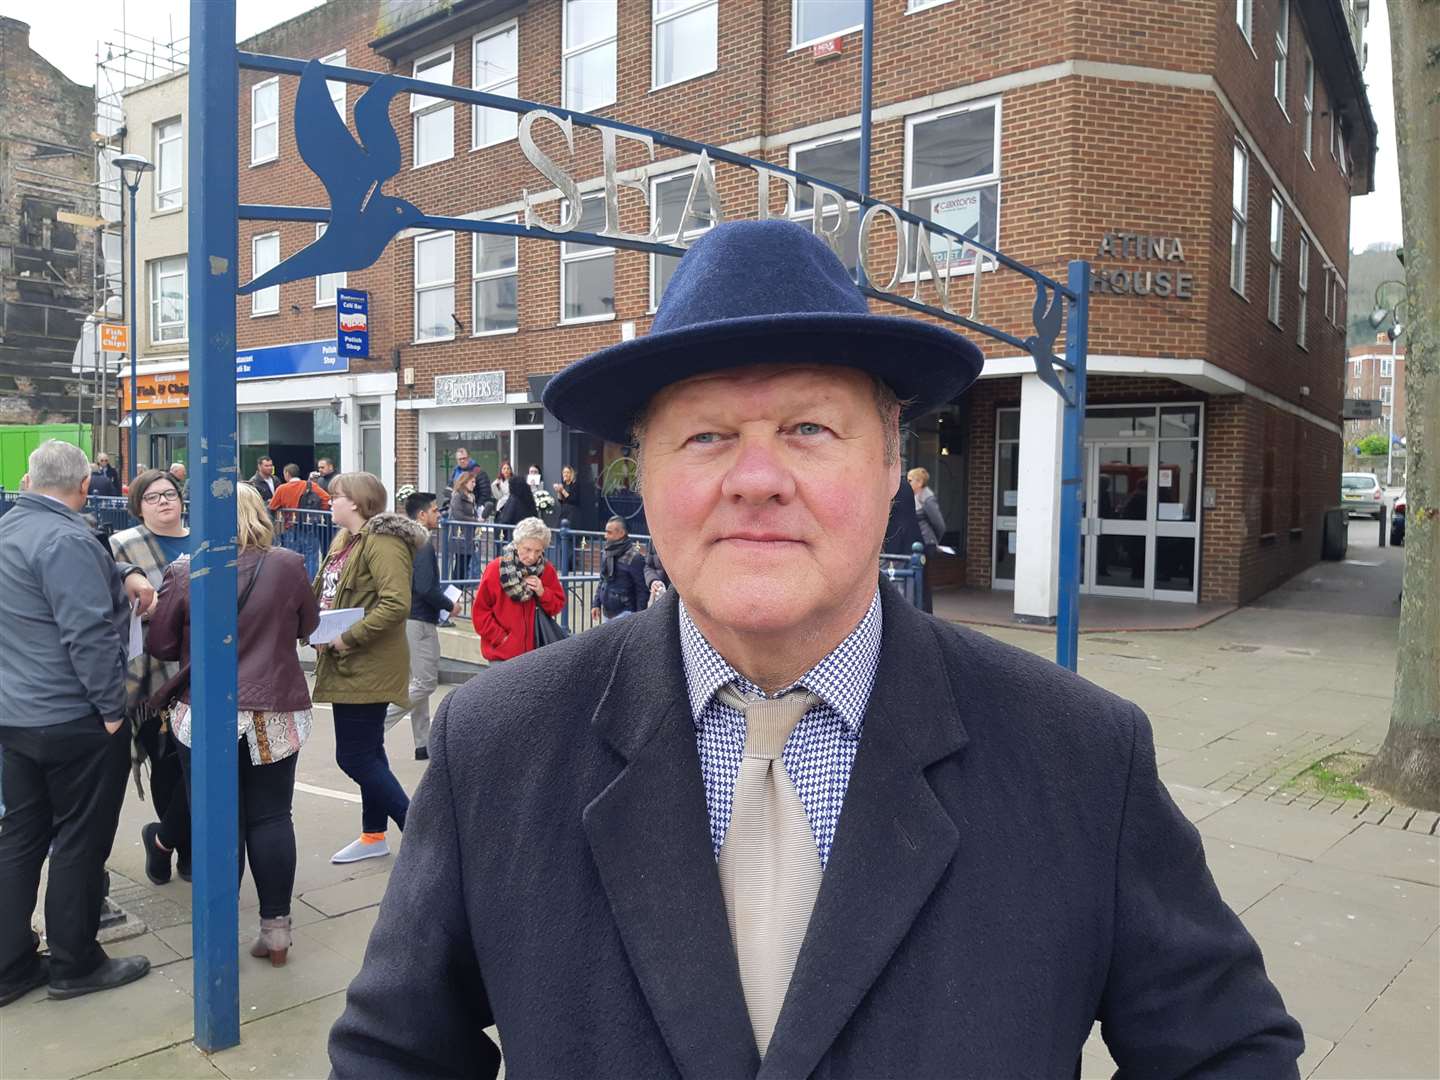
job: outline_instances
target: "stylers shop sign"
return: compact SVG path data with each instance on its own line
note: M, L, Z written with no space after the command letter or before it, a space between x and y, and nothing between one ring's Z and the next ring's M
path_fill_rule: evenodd
M1113 268L1103 265L1092 268L1091 293L1096 294L1187 300L1193 299L1194 273L1184 269L1185 253L1181 238L1117 231L1105 233L1098 247L1096 259L1143 264L1136 267Z

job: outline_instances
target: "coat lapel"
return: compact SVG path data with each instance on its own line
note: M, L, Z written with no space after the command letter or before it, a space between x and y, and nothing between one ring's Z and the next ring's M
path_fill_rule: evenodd
M621 773L585 809L583 820L590 846L628 957L679 1072L688 1077L753 1077L760 1063L744 1000L712 847L694 724L686 696L677 624L678 610L672 591L650 611L627 619L627 632L593 721L598 731L627 762Z
M893 589L882 586L884 627L880 663L831 854L778 1025L759 1074L763 1078L810 1076L892 956L954 857L959 840L958 828L942 807L925 776L925 767L959 751L967 741L930 619L903 601Z

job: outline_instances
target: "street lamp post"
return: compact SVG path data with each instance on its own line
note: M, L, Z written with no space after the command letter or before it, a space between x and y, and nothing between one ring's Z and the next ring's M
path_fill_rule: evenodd
M141 177L154 169L154 165L141 155L124 154L113 159L113 163L120 172L122 181L129 192L130 226L130 271L129 278L130 312L129 343L130 347L130 386L129 437L127 459L127 476L132 482L137 474L138 446L138 383L137 360L138 331L137 312L138 279L137 274L137 251L138 223L136 213L137 195Z
M1390 386L1392 390L1387 429L1387 460L1386 487L1392 485L1394 433L1394 418L1397 402L1395 390L1397 376L1395 367L1398 339L1406 328L1401 316L1401 309L1407 308L1408 296L1405 283L1396 281L1384 281L1376 288L1374 308L1370 317L1371 326L1376 329L1388 321L1391 325L1385 330L1391 344L1391 365ZM1401 297L1391 307L1382 306L1382 293L1387 285L1399 286Z

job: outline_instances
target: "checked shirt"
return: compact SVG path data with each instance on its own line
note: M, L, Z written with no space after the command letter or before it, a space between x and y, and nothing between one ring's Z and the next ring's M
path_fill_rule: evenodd
M878 668L882 633L881 605L878 590L864 616L842 643L781 694L802 686L821 699L821 704L809 709L790 735L781 759L805 810L814 837L822 869L826 865L862 731L863 719ZM681 600L679 616L682 657L697 738L714 852L717 860L730 822L734 792L743 756L746 731L744 716L715 697L720 688L731 683L743 696L767 696L723 659L697 628Z

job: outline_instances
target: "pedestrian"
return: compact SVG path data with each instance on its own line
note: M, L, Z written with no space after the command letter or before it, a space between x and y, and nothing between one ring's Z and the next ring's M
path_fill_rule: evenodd
M275 473L275 469L272 457L265 456L260 458L257 464L257 469L248 482L257 490L267 504L275 495L279 486Z
M557 513L562 523L568 523L570 528L586 528L586 511L582 500L576 471L573 466L567 465L562 468L561 481L552 485L557 501Z
M491 497L495 504L495 512L497 520L507 501L510 496L513 477L513 470L508 460L500 463L497 476L491 485Z
M107 476L116 494L120 493L121 484L119 474L112 464L109 455L103 451L96 456L95 462Z
M119 490L98 460L91 468L88 496L93 497L115 497L119 495Z
M1073 1076L1096 1018L1121 1076L1295 1077L1304 1040L1266 974L1255 942L1215 889L1198 835L1160 785L1149 725L1138 709L1036 655L918 611L877 572L890 501L900 475L900 425L953 400L980 374L981 350L939 323L877 314L825 240L787 220L720 223L695 241L676 267L649 332L581 360L548 380L543 405L559 424L617 443L637 433L647 515L674 587L651 609L500 666L460 688L440 707L407 841L329 1047L334 1076L497 1075L502 1050L483 1033L498 1017L508 1076L785 1077Z
M493 518L495 514L495 506L491 496L492 482L487 472L477 463L472 462L470 471L474 478L472 492L476 502L477 513L481 521Z
M322 457L317 461L316 470L320 475L318 482L321 487L328 493L330 481L335 474L335 467L333 461L327 458Z
M179 484L182 492L182 498L188 499L188 474L187 467L184 463L176 462L169 467L169 471Z
M535 501L534 494L535 488L527 484L514 483L510 485L509 497L497 512L495 520L498 524L515 525L523 519L538 517L539 513Z
M358 838L331 857L336 864L388 855L387 818L403 830L409 799L390 769L384 746L384 722L388 704L408 705L409 658L404 627L411 608L411 580L414 555L428 539L424 527L402 515L386 512L389 496L380 480L367 472L339 473L330 483L332 512L338 531L313 585L321 610L362 608L365 616L331 643L318 645L313 696L316 702L331 702L335 727L337 764L359 786L362 800L362 831Z
M141 826L146 876L154 885L164 885L172 879L172 856L181 879L191 880L191 833L190 808L176 744L164 717L150 708L150 700L179 674L178 663L158 659L147 651L129 660L127 683L127 718L141 757L149 762L151 801L157 819ZM141 473L131 485L128 500L130 513L142 523L109 537L115 560L141 566L153 588L160 589L167 566L191 551L190 533L183 521L180 486L172 474L154 468ZM142 629L148 640L152 618L146 615ZM135 766L137 790L139 786L138 760Z
M664 593L670 584L668 575L659 556L657 547L652 538L644 563L644 578L647 588L648 595L647 606L656 602Z
M285 480L268 501L268 508L274 517L274 524L278 534L282 534L299 526L303 529L299 543L290 545L303 551L313 544L313 538L317 535L322 522L309 515L303 515L297 511L328 511L331 506L331 494L318 480L301 478L299 465L291 463L282 469Z
M630 539L625 519L612 515L605 527L605 543L601 560L600 579L597 585L591 613L592 622L598 623L602 616L607 620L619 618L644 610L648 603L650 592L645 576L645 553L638 543Z
M411 583L411 605L406 631L410 668L407 705L392 705L387 709L385 727L387 731L406 715L410 715L416 760L428 760L428 738L431 725L430 698L438 686L440 651L438 625L442 612L452 612L455 606L441 585L435 539L440 517L435 494L426 492L414 492L405 499L404 514L427 530L428 537L414 555Z
M314 727L310 697L295 645L315 630L320 612L300 554L273 546L273 530L260 493L244 485L237 490L237 714L233 717L198 717L191 712L190 681L183 680L167 710L177 739L187 793L192 787L192 749L196 723L213 724L238 739L239 874L242 879L247 856L259 901L259 931L249 953L278 967L285 964L291 943L291 904L297 860L292 809L298 754ZM190 670L191 562L186 555L168 566L145 647L153 656Z
M551 532L541 519L532 516L517 523L511 540L483 571L472 606L472 623L481 643L481 654L492 663L511 659L536 648L536 603L552 619L567 605L565 591L554 568L543 555L551 540Z
M908 471L907 480L913 494L913 505L924 549L926 562L922 574L922 595L923 610L928 613L933 611L932 595L931 570L937 563L940 543L946 531L946 526L936 495L929 487L929 472L922 467L915 467Z
M451 556L451 581L470 581L470 565L476 546L478 517L474 492L477 481L474 471L466 471L455 479L450 499L448 519L449 533L449 548Z
M51 998L69 998L124 985L147 974L150 961L142 955L110 958L96 940L105 888L105 864L112 847L124 794L130 743L125 727L126 653L132 602L145 611L154 603L154 591L140 568L116 563L79 513L86 500L91 472L83 450L52 439L38 446L28 457L29 486L0 521L0 624L5 627L5 647L0 649L0 785L7 807L0 823L0 1007L48 983ZM44 918L49 957L41 956L31 923L46 855L50 858Z
M455 463L450 475L449 486L453 488L458 479L464 474L470 472L474 466L467 448L462 447L455 450Z
M533 464L527 468L526 483L533 495L535 490L543 487L543 480L540 468Z

